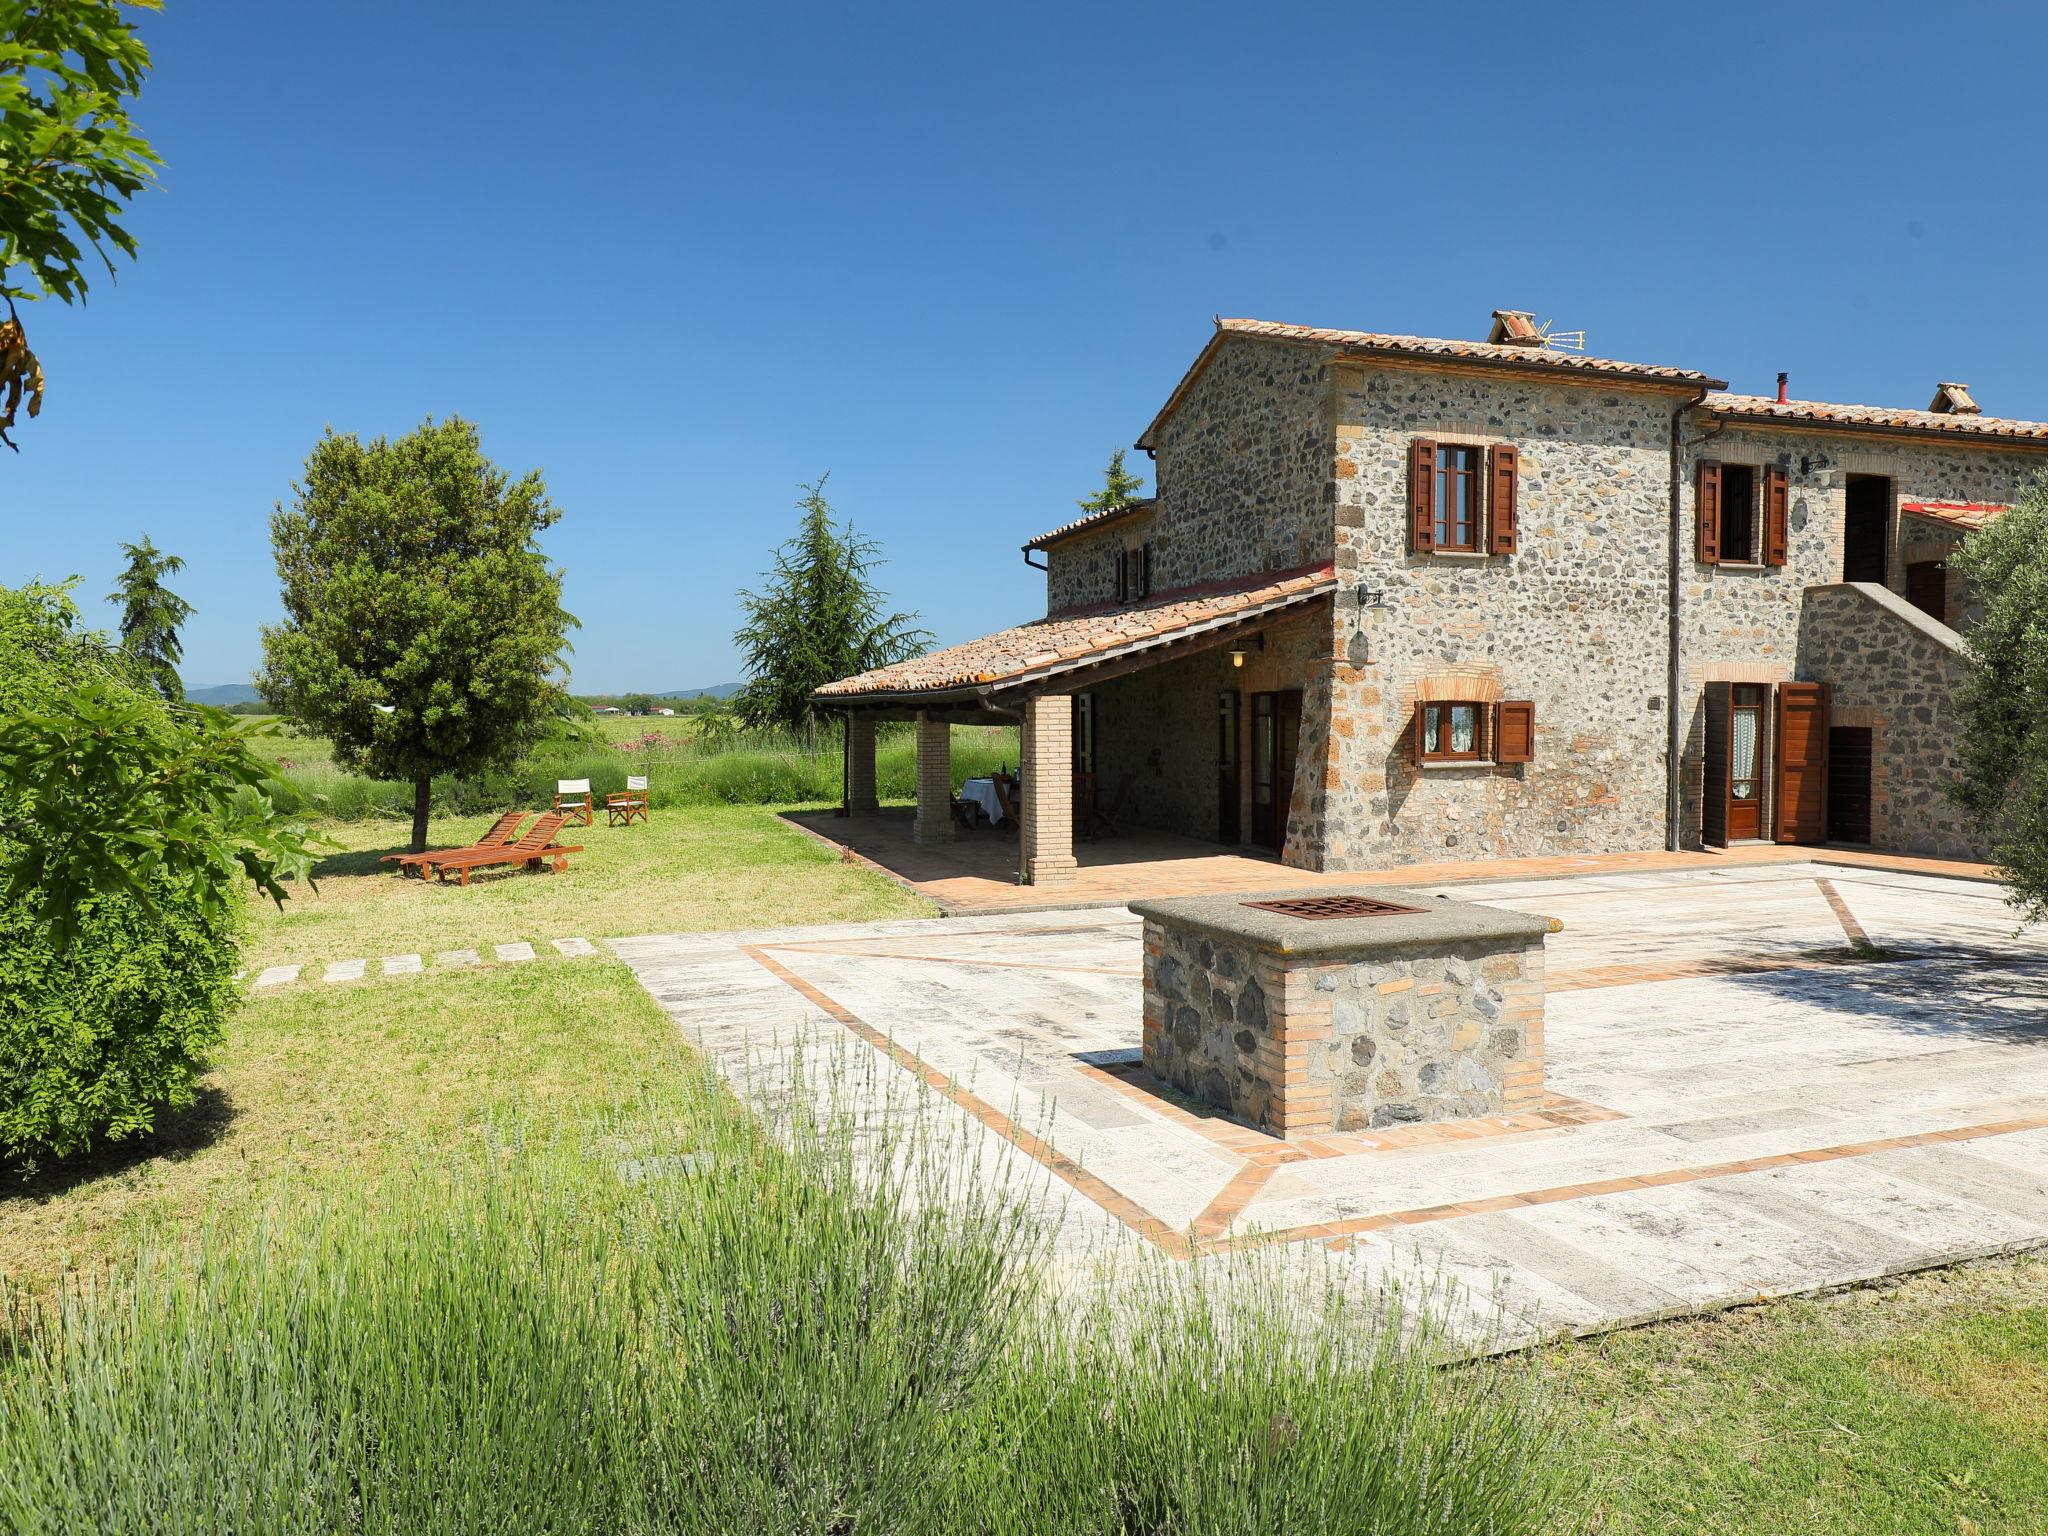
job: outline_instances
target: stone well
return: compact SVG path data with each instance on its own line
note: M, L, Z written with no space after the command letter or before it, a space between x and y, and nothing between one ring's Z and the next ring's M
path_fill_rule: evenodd
M1290 1137L1516 1112L1543 1102L1543 965L1545 936L1559 928L1555 920L1382 886L1134 902L1145 925L1143 1057L1148 1070L1185 1093L1271 1132Z

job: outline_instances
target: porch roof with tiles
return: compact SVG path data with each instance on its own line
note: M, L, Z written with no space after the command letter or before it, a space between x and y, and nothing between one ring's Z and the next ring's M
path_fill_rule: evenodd
M926 703L988 697L992 693L1028 689L1086 669L1204 641L1219 643L1229 631L1302 607L1333 592L1337 584L1333 565L1323 564L1158 594L1149 601L1127 606L1098 606L1051 616L823 686L812 697L822 706L865 707L900 702Z

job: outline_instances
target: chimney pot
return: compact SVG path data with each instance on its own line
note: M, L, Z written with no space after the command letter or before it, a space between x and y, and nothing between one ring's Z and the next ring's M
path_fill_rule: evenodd
M1778 403L1786 403L1788 399L1788 384L1789 376L1787 372L1781 371L1776 374L1776 399Z

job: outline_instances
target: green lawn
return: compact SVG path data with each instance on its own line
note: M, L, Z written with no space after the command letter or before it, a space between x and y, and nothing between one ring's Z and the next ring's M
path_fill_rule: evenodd
M1536 1371L1564 1421L1561 1449L1587 1476L1591 1504L1558 1531L1842 1536L1869 1532L2012 1533L2048 1531L2048 1263L2022 1259L1934 1273L1828 1299L1783 1302L1546 1349L1532 1360L1481 1365L1477 1371ZM118 1260L152 1222L192 1231L205 1216L290 1178L372 1184L414 1149L472 1139L487 1116L518 1105L567 1114L642 1098L651 1083L689 1098L688 1118L734 1113L730 1102L695 1088L689 1053L626 969L608 957L560 960L542 945L541 960L330 985L313 980L250 999L232 1023L195 1109L167 1120L154 1140L30 1177L0 1176L0 1275L39 1288L64 1268ZM317 891L255 918L249 963L328 960L532 940L910 915L926 910L913 896L781 823L767 807L658 811L651 827L588 829L568 874L504 875L459 890L384 874L372 855L400 841L392 823L356 822L329 830L349 847L326 862ZM464 841L477 819L436 824L436 837Z
M781 821L771 807L688 806L656 809L647 824L564 828L563 843L583 846L566 872L510 870L476 875L468 887L398 877L377 855L408 847L405 825L379 820L325 824L324 834L342 846L317 866L312 889L297 888L281 910L259 902L246 957L250 966L381 957L526 940L542 946L555 937L602 938L677 931L931 915L933 907L865 867L843 862L830 848ZM430 827L431 846L466 845L489 826L492 816L437 819Z
M1855 1536L1895 1532L2032 1536L2048 1528L2048 1262L2023 1258L1916 1275L1895 1284L1821 1299L1782 1301L1698 1321L1669 1323L1549 1350L1539 1362L1568 1418L1567 1436L1593 1482L1593 1508L1579 1530L1700 1536Z

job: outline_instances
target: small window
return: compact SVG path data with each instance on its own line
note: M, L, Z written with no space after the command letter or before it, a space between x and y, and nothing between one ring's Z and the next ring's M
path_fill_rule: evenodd
M1722 493L1720 559L1722 563L1741 564L1760 564L1757 537L1756 471L1751 465L1723 464L1722 469Z
M1484 709L1480 703L1446 701L1422 704L1419 717L1419 758L1426 762L1478 760L1481 756L1481 725Z
M1131 552L1134 574L1132 597L1136 600L1144 600L1151 595L1153 584L1153 544L1148 540Z
M1433 541L1435 549L1477 552L1480 547L1481 501L1480 449L1470 446L1439 444L1436 450Z

